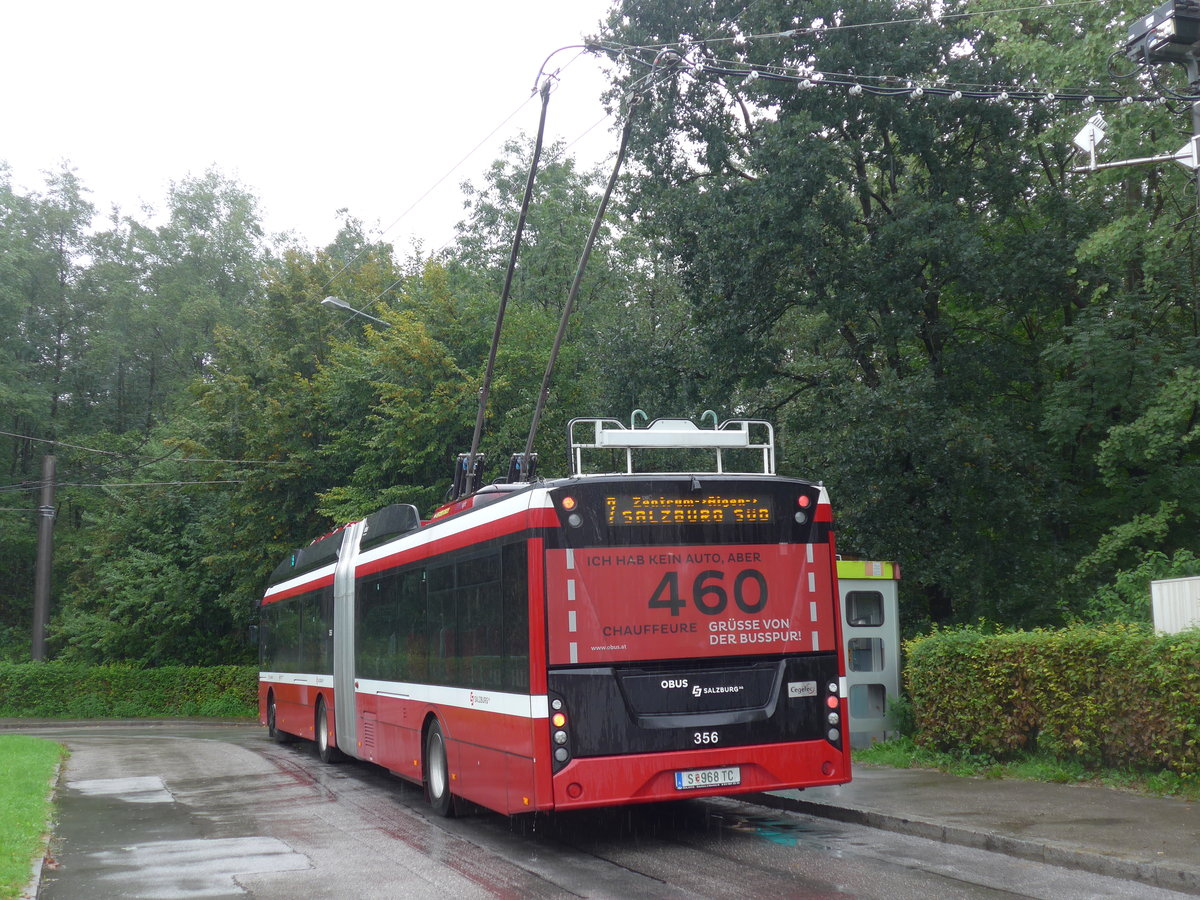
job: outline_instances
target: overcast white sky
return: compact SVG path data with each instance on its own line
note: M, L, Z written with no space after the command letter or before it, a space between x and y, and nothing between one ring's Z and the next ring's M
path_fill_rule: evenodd
M42 171L67 160L75 167L101 215L114 203L143 221L142 203L162 209L169 183L215 166L256 193L268 232L295 231L314 247L332 239L339 225L335 210L344 207L404 251L413 235L422 239L428 252L449 240L462 213L459 183L479 178L506 138L536 131L539 100L528 101L538 69L551 52L595 32L611 0L335 0L204 0L115 0L111 3L25 0L8 4L4 14L5 45L0 62L0 153L20 190L42 190ZM547 137L574 141L605 115L598 97L605 84L596 58L586 54L565 68L548 112ZM598 162L615 148L610 122L605 120L571 150L584 163ZM405 212L515 110L513 119L414 209ZM563 51L550 67L566 66L579 51Z

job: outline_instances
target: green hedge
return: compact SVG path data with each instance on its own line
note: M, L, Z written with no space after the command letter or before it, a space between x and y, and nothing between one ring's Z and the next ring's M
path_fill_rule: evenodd
M988 635L974 628L938 632L906 642L906 684L914 712L917 743L940 750L987 754L1001 759L1021 751L1040 751L1093 766L1129 767L1192 774L1200 772L1200 629L1162 637L1141 626L1116 625Z
M71 663L39 662L35 663L0 663L0 717L77 718L119 718L192 716L209 717L256 716L258 668L247 666L187 667L181 666L141 669L118 665L90 666Z

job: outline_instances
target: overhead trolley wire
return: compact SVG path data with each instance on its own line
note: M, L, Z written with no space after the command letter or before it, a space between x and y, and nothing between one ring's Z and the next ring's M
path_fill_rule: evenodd
M1111 2L1111 0L1061 0L1061 2L940 14L936 16L922 16L862 23L829 24L801 27L772 32L734 35L725 37L690 38L686 40L642 45L623 45L616 42L596 42L590 46L612 49L656 51L698 44L714 45L724 43L740 43L758 40L785 39L837 31L857 30L907 24L929 23L934 24L944 21L1025 12L1051 12L1061 8L1080 6L1092 6Z
M1148 103L1163 104L1168 99L1189 102L1200 100L1200 95L1188 95L1173 91L1160 84L1156 74L1151 70L1150 79L1159 94L1127 94L1093 91L1081 88L1058 91L1028 89L1009 85L959 85L931 78L926 81L908 76L903 83L878 86L870 83L895 77L831 73L737 60L722 60L714 56L699 60L686 58L693 48L707 49L715 45L819 36L828 33L918 24L936 24L957 20L1007 14L1052 12L1072 7L1093 6L1109 0L1062 0L1056 3L1017 6L859 23L823 24L770 32L698 39L687 37L674 42L637 45L606 41L593 42L593 49L653 68L659 65L662 51L675 51L677 67L717 76L794 83L800 88L831 87L847 88L852 95L890 96L918 98L922 95L1015 102L1081 102L1085 104ZM638 52L657 55L652 59L641 58Z

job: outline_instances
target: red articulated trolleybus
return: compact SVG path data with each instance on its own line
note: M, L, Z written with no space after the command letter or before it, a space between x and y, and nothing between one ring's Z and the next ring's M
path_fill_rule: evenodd
M449 816L458 797L503 813L561 810L845 783L851 776L832 515L821 484L775 475L774 431L767 422L735 418L718 426L708 429L678 418L627 428L613 419L581 418L570 422L571 473L561 479L496 482L443 507L423 524L414 506L392 505L292 553L275 571L261 603L260 718L275 738L312 738L326 761L347 755L377 764L424 787L434 810ZM687 458L686 471L649 472L641 464L650 456L670 462ZM749 458L753 471L732 471L730 462Z

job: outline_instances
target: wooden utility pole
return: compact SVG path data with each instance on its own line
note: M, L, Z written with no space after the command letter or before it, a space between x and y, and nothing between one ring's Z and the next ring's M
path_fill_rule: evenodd
M36 561L32 645L32 660L41 661L46 658L45 634L49 616L51 577L53 554L53 525L56 512L55 507L56 460L54 455L45 455L42 462L41 500L38 509L38 545Z

